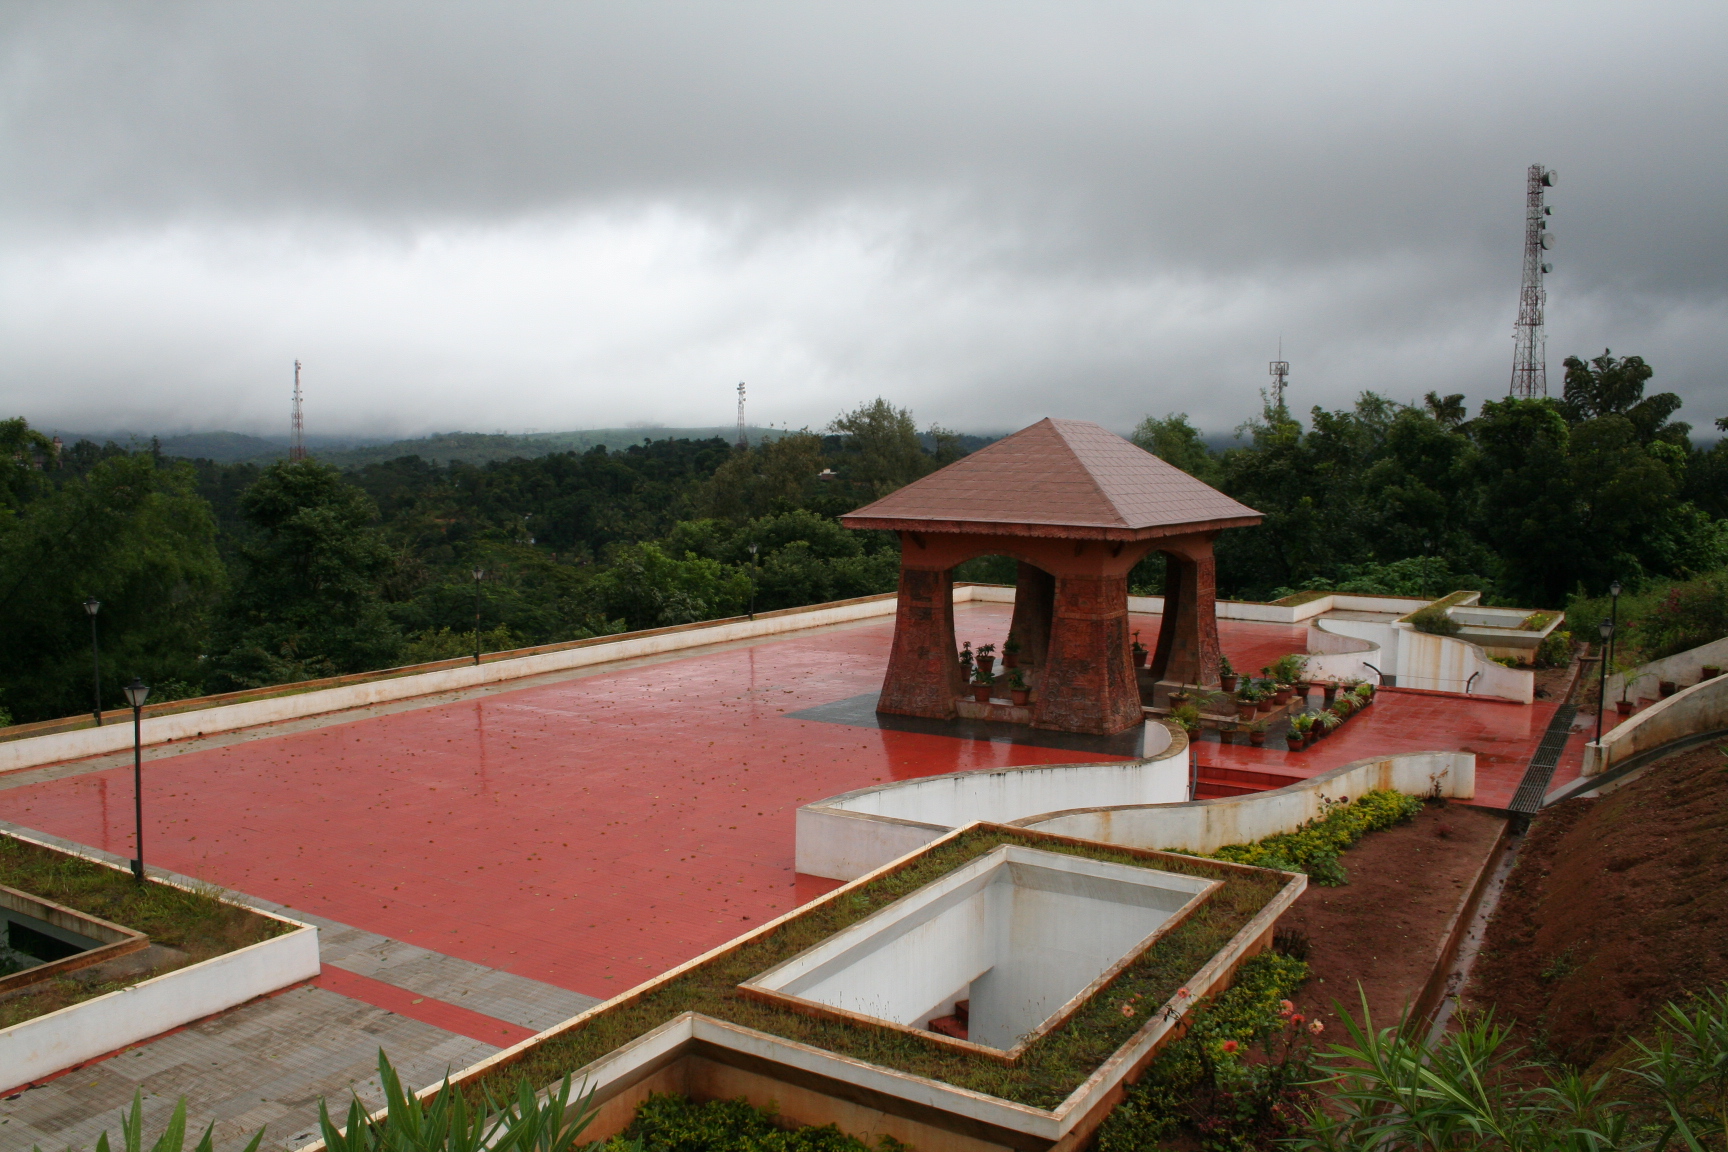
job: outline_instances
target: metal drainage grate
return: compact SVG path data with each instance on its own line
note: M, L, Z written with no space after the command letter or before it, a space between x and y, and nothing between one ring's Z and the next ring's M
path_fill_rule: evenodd
M1571 725L1578 709L1574 705L1567 703L1558 707L1532 757L1509 807L1512 812L1532 815L1539 812L1559 759L1568 741Z

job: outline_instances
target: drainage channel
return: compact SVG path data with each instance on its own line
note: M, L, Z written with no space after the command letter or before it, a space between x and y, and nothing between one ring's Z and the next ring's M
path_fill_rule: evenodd
M1488 927L1525 840L1525 833L1509 833L1506 846L1484 887L1475 911L1450 963L1442 996L1435 1009L1427 1038L1429 1050L1439 1042L1456 1012L1462 992L1467 984L1474 964L1481 951Z

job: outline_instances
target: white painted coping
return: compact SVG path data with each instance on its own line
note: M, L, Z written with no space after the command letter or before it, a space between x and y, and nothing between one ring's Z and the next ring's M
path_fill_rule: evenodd
M1342 681L1354 679L1375 682L1379 679L1374 669L1386 667L1379 645L1365 639L1332 631L1326 628L1324 621L1310 621L1306 639L1307 661L1304 674L1314 679Z
M1216 600L1216 617L1220 619L1289 624L1297 624L1333 611L1355 611L1385 613L1402 616L1434 602L1428 598L1418 598L1335 593L1328 594L1296 605ZM1129 610L1134 613L1162 614L1164 597L1160 596L1129 596Z
M1284 788L1243 796L1191 801L1175 804L1092 807L1031 817L1012 822L1033 830L1133 847L1211 853L1228 844L1250 843L1275 834L1293 831L1324 812L1324 800L1358 796L1370 790L1389 789L1412 795L1469 799L1474 797L1475 754L1436 751L1359 760Z
M1611 702L1622 698L1622 681L1631 680L1631 690L1625 694L1634 701L1641 694L1655 694L1660 682L1665 680L1678 683L1698 677L1704 664L1722 668L1728 667L1728 636L1674 655L1649 662L1626 674L1613 674L1607 677L1605 698Z
M875 1092L954 1117L963 1131L980 1123L1049 1142L1059 1140L1085 1121L1168 1035L1195 1004L1226 987L1236 966L1255 950L1306 887L1307 876L1287 873L1288 881L1258 914L1189 978L1183 990L1169 1000L1151 1019L1054 1110L1039 1109L884 1067L698 1014L685 1013L573 1072L572 1081L600 1103L622 1093L682 1055L696 1053L704 1044L761 1059L757 1071L807 1085L812 1074L837 1083L847 1099L858 1099L858 1091ZM742 936L554 1027L490 1056L450 1078L461 1085L505 1066L541 1044L757 936L767 935L804 910L796 909ZM874 877L867 874L821 899L838 899ZM322 1140L304 1146L300 1152L324 1152ZM429 1085L416 1093L424 1099L436 1093L440 1085Z
M1723 675L1682 690L1633 715L1595 741L1586 744L1582 772L1584 776L1598 775L1627 758L1687 736L1728 728L1728 675Z
M248 911L295 926L287 933L0 1030L0 1093L72 1066L318 975L320 967L317 927L248 907Z
M1356 639L1380 648L1379 660L1362 656L1402 687L1486 696L1528 704L1534 700L1534 671L1508 667L1494 662L1480 646L1464 640L1425 633L1404 622L1331 618L1318 621L1310 630Z
M856 790L800 807L795 814L796 870L810 875L850 881L948 834L952 829L977 821L1007 824L1031 815L1084 805L1153 804L1185 800L1189 791L1191 754L1186 735L1162 722L1147 724L1148 742L1156 750L1144 760L1094 764L1036 765L949 773Z

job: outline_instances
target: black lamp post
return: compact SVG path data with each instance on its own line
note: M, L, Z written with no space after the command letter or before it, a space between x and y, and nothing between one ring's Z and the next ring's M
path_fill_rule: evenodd
M96 726L102 726L102 715L100 689L100 668L97 626L97 614L101 606L101 602L92 597L86 599L83 605L90 619L92 635L93 671L93 716Z
M1616 579L1611 584L1609 589L1611 594L1611 621L1617 629L1617 606L1618 598L1622 591L1622 584ZM1613 647L1611 643L1609 656L1612 657Z
M135 844L136 856L131 862L132 871L138 882L142 883L144 879L142 802L141 795L141 715L143 707L151 689L135 677L123 690L127 700L134 712L135 746L134 773L135 807Z
M1599 631L1602 642L1602 653L1599 680L1599 698L1596 725L1596 742L1600 744L1602 732L1602 718L1606 707L1605 686L1609 646L1614 634L1615 626L1611 621L1604 621L1599 624Z
M485 574L485 570L476 566L472 571L474 582L474 653L473 660L476 667L480 664L480 635L481 581Z
M752 559L751 590L749 612L749 620L754 621L754 607L756 595L756 581L759 545L753 541L747 547Z

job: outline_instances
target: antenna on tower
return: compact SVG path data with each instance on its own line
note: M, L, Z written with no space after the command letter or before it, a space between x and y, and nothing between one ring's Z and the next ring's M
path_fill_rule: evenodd
M1556 173L1538 164L1531 164L1527 171L1526 220L1520 304L1514 332L1515 346L1514 362L1509 391L1512 396L1523 398L1546 397L1546 376L1544 310L1546 297L1543 276L1552 271L1552 265L1543 261L1543 254L1554 246L1554 237L1547 229L1547 218L1553 210L1544 203L1545 189L1556 184Z
M297 359L294 364L294 386L291 422L291 441L289 455L291 461L304 460L306 455L303 432L302 397L300 376L302 365Z
M1278 354L1279 358L1269 362L1269 374L1274 378L1273 387L1273 408L1278 409L1284 409L1284 393L1289 372L1289 362L1282 359L1281 342L1281 336L1278 347Z
M747 449L749 445L746 431L745 416L745 397L746 387L744 382L740 382L737 387L738 398L737 407L737 433L736 444L739 449Z

